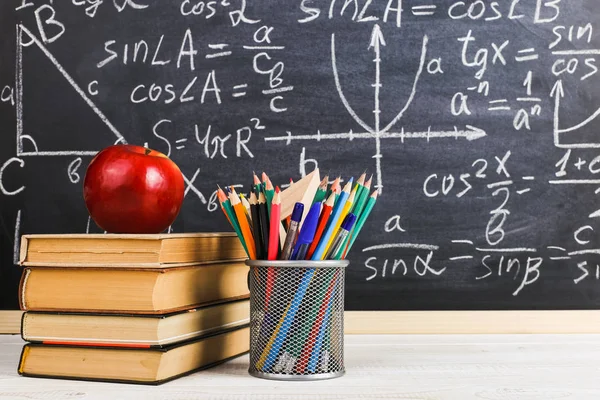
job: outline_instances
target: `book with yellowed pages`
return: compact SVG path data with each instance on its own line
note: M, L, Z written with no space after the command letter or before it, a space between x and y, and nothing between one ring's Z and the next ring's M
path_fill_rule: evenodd
M61 378L149 384L159 384L200 369L207 368L245 353L249 351L249 330L247 326L233 330L162 348L139 349L135 348L96 347L36 344L28 344L24 346L18 368L19 374L34 377Z
M55 234L23 235L21 240L20 257L20 264L26 266L59 266L68 267L87 266L116 267L133 265L137 268L179 266L187 264L218 262L233 260L242 260L246 258L245 251L234 233L190 233L186 234Z
M234 262L167 268L59 267L24 267L19 292L20 308L25 311L83 312L138 314L165 314L187 309L249 297L247 281L248 268L242 261Z
M249 300L240 300L166 315L125 315L103 314L59 313L25 312L22 317L21 336L26 341L47 344L69 344L93 346L134 347L140 348L161 347L249 324Z

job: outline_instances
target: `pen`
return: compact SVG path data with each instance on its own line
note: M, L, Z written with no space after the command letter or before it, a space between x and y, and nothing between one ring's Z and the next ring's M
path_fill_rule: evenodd
M332 259L337 255L349 234L356 220L356 215L349 213L344 220L339 231L337 235L333 241L324 259Z
M296 260L301 260L305 259L309 247L314 239L319 217L321 206L321 202L315 202L311 207L309 212L306 217L301 231L293 251L291 259Z
M304 204L297 202L291 215L291 221L288 230L283 249L281 259L284 260L289 260L293 249L294 243L296 239L298 231L299 223L302 217L304 209Z

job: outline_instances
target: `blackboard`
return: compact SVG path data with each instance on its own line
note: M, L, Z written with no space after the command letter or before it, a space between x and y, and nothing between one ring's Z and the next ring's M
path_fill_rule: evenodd
M20 268L14 264L19 235L27 233L68 233L101 232L89 219L82 198L82 178L94 152L116 142L140 143L166 153L179 164L187 180L186 199L172 232L227 230L228 226L215 201L216 184L250 185L250 171L266 171L277 184L310 172L316 165L330 176L358 176L366 168L381 196L363 234L353 249L347 277L346 306L348 310L593 309L600 307L600 200L600 137L597 118L600 113L600 14L595 1L525 0L486 1L478 0L300 0L260 1L140 0L6 1L0 2L0 257L0 307L16 308Z

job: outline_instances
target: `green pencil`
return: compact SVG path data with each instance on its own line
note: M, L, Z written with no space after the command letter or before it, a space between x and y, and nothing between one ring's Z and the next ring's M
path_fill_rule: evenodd
M257 175L253 171L253 182L252 189L254 190L255 194L257 197L258 199L259 194L261 191L261 183Z
M313 204L317 202L322 202L324 201L326 197L327 189L329 178L328 176L325 176L321 182L315 195L313 200Z
M263 172L262 179L263 177L263 182L264 192L267 202L268 215L270 219L272 201L275 193L275 190L268 176Z
M364 207L367 201L372 180L372 176L365 184L360 186L356 196L356 199L350 212L354 214L359 218ZM337 254L333 258L337 260L341 259L350 240L351 236L352 235L348 235ZM364 177L360 176L363 178L364 183Z
M312 306L310 310L306 309L301 312L302 314L307 313L299 327L299 333L294 338L294 340L287 344L278 361L279 367L286 373L292 373L293 368L298 360L310 334L312 328L319 314L319 310L325 298L327 291L317 287L315 290L317 297L313 302L311 299ZM314 275L309 285L315 286L318 280L325 279L325 277L317 279ZM306 308L306 305L303 304L300 306ZM323 281L318 284L322 285Z
M231 203L221 188L219 186L217 193L221 206L238 237L248 256L249 256L249 253L239 225L236 218L235 213L231 205Z
M377 199L378 193L376 190L371 195L354 228L351 233L351 238L348 244L347 248L344 253L344 257L348 253L356 239L362 228L367 218L371 212Z

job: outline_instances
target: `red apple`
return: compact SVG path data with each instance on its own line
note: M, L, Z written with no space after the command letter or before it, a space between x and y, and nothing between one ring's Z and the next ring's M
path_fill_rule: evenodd
M139 146L131 145L113 145L99 152L91 161L86 172L83 193L87 208L92 218L99 227L110 233L159 233L169 227L178 215L184 198L184 181L182 173L175 163L162 153Z

